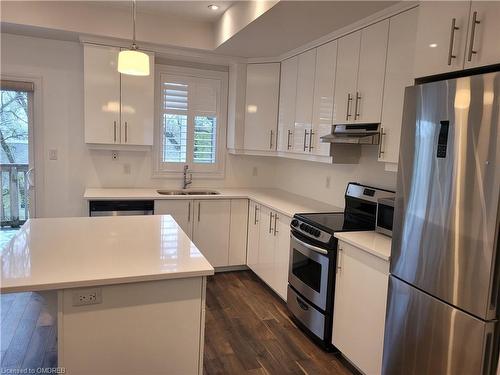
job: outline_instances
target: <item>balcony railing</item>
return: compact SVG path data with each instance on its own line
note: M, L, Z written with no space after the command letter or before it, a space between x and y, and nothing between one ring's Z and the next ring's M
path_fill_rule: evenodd
M1 227L9 226L13 227L17 227L23 224L28 218L28 180L27 176L29 168L28 164L0 164L0 184L1 198L0 203L1 223Z

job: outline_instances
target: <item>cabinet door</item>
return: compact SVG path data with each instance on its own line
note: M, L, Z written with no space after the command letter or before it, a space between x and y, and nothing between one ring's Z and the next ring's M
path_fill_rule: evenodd
M316 62L316 49L299 54L298 61L297 92L296 100L293 150L300 153L305 152L309 152L309 142L312 123L312 112L314 88L314 82Z
M313 101L312 124L312 130L309 142L309 150L316 155L330 156L330 144L321 142L320 137L331 133L333 118L333 100L337 53L337 41L334 41L318 47L317 52Z
M171 215L177 223L188 236L190 238L192 238L193 219L193 200L168 199L163 200L155 200L154 205L154 213L157 215Z
M216 199L212 200L194 200L194 218L193 241L214 268L228 265L230 215L230 200L223 200Z
M412 63L414 58L416 29L417 25L418 9L413 9L391 18L387 56L385 83L383 98L381 127L383 136L381 138L379 146L379 161L394 163L398 163L400 135L401 131L404 95L405 87L413 85L413 68Z
M149 54L150 68L150 76L143 76L121 75L121 143L135 145L153 145L154 121L154 87L155 83L154 76L154 54Z
M248 216L249 213L248 208L248 199L234 199L230 201L230 217L229 240L229 252L228 265L246 265L247 248L246 250L247 240Z
M272 285L273 281L274 263L274 250L275 246L274 225L274 212L266 206L260 206L260 213L259 244L258 261L257 274L263 281L269 285Z
M276 229L275 234L276 240L275 240L274 263L274 280L272 288L286 301L288 280L290 246L290 226L291 218L284 215L275 213L275 227Z
M385 318L389 268L389 263L362 250L339 241L339 254L337 260L337 268L335 294L332 343L354 364L365 374L381 374Z
M280 63L267 63L265 64L248 64L247 69L246 104L244 146L245 150L249 150L272 151L276 149L277 115L278 111L279 80L280 78Z
M423 77L463 69L470 3L469 1L421 1L419 7L417 35L415 57L415 77ZM455 29L451 28L454 24Z
M335 125L354 121L354 97L356 90L360 48L361 32L358 31L338 39L338 44L337 63L335 79L334 106L334 114L333 116Z
M469 20L469 30L467 44L465 63L465 68L471 68L500 63L500 41L499 43L500 27L500 2L496 1L472 1Z
M255 201L250 201L249 206L248 234L247 247L247 266L257 274L259 274L258 268L259 264L259 239L260 217L260 207Z
M278 133L278 138L277 151L289 151L292 149L293 135L295 123L296 93L297 89L298 57L296 56L281 62L281 72L279 104Z
M104 144L109 144L120 143L120 74L117 70L117 62L119 49L110 47L84 44L84 105L85 139L85 143Z
M354 101L354 121L362 123L379 123L381 119L382 102L386 64L387 47L389 26L389 20L384 20L361 30L361 42L357 86Z

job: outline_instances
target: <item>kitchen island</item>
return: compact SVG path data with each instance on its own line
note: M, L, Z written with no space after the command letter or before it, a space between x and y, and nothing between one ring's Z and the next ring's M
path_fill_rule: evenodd
M58 364L68 374L132 374L143 373L202 374L206 276L214 274L214 269L170 215L120 217L36 219L28 220L3 252L0 293L37 291L45 299L57 324L58 336Z

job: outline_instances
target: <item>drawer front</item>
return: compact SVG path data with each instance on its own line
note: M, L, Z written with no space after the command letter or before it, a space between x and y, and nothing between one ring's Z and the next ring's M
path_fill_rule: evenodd
M293 315L313 333L319 338L323 340L325 333L325 315L315 308L302 298L292 289L288 285L287 296L287 305Z

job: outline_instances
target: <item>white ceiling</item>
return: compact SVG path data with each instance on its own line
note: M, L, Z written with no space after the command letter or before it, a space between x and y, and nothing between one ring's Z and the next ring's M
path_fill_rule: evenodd
M301 46L322 36L339 29L397 3L396 1L291 1L283 0L219 47L214 51L222 54L245 57L270 57L277 56Z
M158 0L154 1L144 0L137 0L137 12L166 16L170 18L173 16L183 19L194 21L214 23L224 12L224 11L232 5L235 1L220 1L216 0L210 1L192 1L186 0L168 1ZM95 1L90 3L97 4L103 6L126 8L132 9L132 1ZM220 7L215 11L208 8L212 3Z

